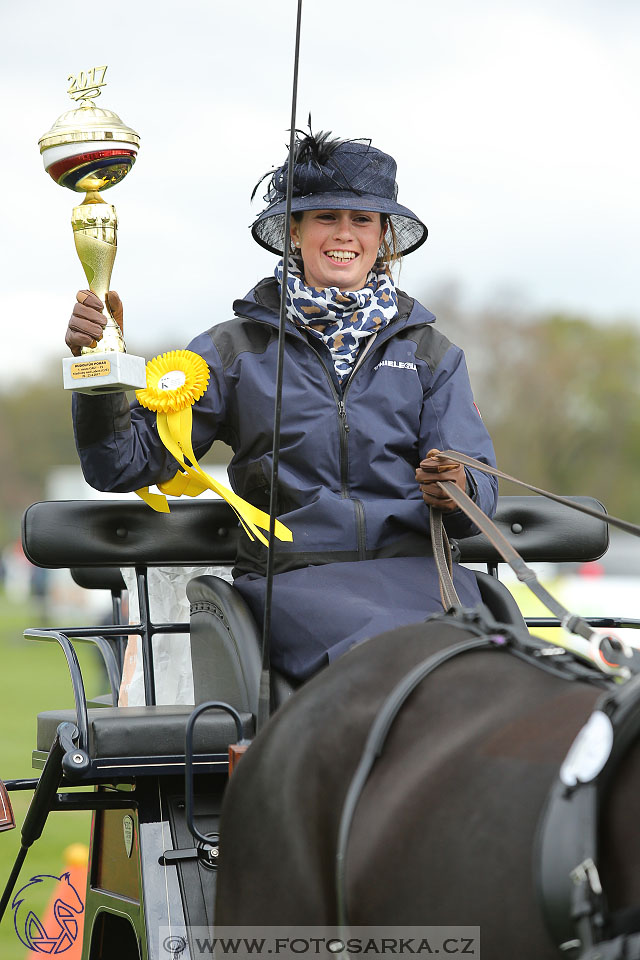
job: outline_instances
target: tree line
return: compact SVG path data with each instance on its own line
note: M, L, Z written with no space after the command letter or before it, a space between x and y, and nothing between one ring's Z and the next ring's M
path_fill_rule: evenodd
M596 496L612 513L640 523L640 489L634 475L640 467L640 328L632 322L598 322L588 318L557 313L522 315L508 308L476 311L460 310L451 291L436 303L439 328L465 349L476 400L494 442L498 464L507 473L560 494ZM501 491L507 495L522 491L501 482Z

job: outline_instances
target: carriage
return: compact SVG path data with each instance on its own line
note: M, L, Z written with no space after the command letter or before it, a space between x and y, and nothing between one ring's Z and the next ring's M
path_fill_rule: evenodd
M219 860L219 822L229 775L255 734L261 664L259 630L242 600L224 576L196 576L187 586L190 622L155 623L149 601L149 570L157 566L216 565L231 568L240 532L233 511L224 501L176 502L167 516L151 512L142 502L114 501L35 502L22 519L25 556L40 568L68 568L81 587L111 590L114 622L107 626L25 630L27 640L57 643L67 663L75 704L74 710L49 710L39 715L33 761L38 779L6 781L0 794L3 830L13 825L8 795L15 790L33 790L33 798L22 828L22 847L4 893L1 909L7 910L29 847L41 836L50 811L92 810L90 861L84 905L83 960L166 960L170 957L194 958L202 954L193 932L211 931ZM495 522L525 560L570 563L598 560L608 548L607 524L538 497L501 497ZM513 597L498 577L501 556L484 534L458 542L461 562L475 564L479 588L491 622L516 631L559 625L554 617L524 619ZM155 636L180 633L191 649L195 705L157 706L152 651ZM145 706L119 707L117 701L127 634L141 637ZM103 660L111 691L88 703L74 644L94 643ZM122 567L134 568L140 612L138 624L122 624ZM296 700L296 691L284 676L272 675L272 708ZM594 627L639 627L640 621L607 616L589 620ZM574 498L597 512L605 512L598 502L588 498Z

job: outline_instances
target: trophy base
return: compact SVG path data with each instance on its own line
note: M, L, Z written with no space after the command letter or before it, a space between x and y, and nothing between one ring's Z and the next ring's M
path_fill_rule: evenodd
M105 352L76 357L63 358L63 377L64 389L86 394L104 394L144 388L146 384L146 363L144 358L125 353L115 352Z

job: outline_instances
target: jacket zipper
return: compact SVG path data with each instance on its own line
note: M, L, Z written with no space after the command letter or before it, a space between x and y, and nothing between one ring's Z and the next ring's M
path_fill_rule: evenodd
M366 560L366 536L365 515L364 506L361 500L357 498L352 498L354 504L356 524L356 529L358 552L358 560ZM369 352L368 349L361 355L359 363L358 361L352 371L343 395L343 399L339 401L339 406L340 414L343 419L345 439L344 460L345 465L344 474L346 479L348 474L348 435L349 429L346 412L345 398L350 386L352 379L365 356Z
M340 440L341 489L341 494L343 498L349 498L348 479L348 441L349 425L347 420L346 411L344 400L339 398L333 382L331 382L338 408Z
M346 499L351 499L354 505L358 554L359 561L366 559L366 536L364 507L361 500L350 496L348 482L348 441L349 425L347 419L345 399L354 376L366 357L374 351L371 350L378 335L374 333L369 342L357 361L352 371L341 399L332 378L321 355L306 338L301 337L313 351L317 357L327 378L336 403L338 412L340 443L340 450L341 498Z
M337 398L339 416L340 432L341 479L342 489L342 498L351 499L354 505L358 557L359 561L366 559L366 535L364 506L361 500L350 496L348 481L348 443L349 425L347 420L346 409L344 399Z
M372 347L377 335L375 333L361 354L352 371L342 397L340 399L330 374L319 353L317 355L327 376L338 407L340 434L341 480L341 494L343 498L352 500L355 513L358 560L366 560L366 533L364 505L360 499L350 496L348 481L348 441L349 427L346 410L346 396L355 374Z
M348 423L344 398L348 391L351 380L350 378L342 398L339 395L330 373L320 353L311 347L316 354L328 381L337 406L340 444L340 463L341 497L345 499L350 499L354 506L358 560L366 560L366 535L364 507L361 500L350 496L348 481L348 436L350 428Z

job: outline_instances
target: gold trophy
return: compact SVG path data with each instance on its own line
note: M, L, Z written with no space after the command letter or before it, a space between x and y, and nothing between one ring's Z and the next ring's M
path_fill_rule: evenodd
M83 393L96 394L141 388L146 386L145 359L127 354L121 328L111 315L106 300L116 253L117 218L114 206L105 202L99 193L122 180L135 162L140 140L139 135L124 123L114 112L96 107L94 101L105 84L106 65L67 78L71 83L68 92L72 99L81 103L78 107L60 116L38 142L45 169L58 184L86 195L82 203L73 208L72 223L75 245L90 288L105 305L107 321L102 338L95 347L83 347L80 357L63 358L64 388Z

